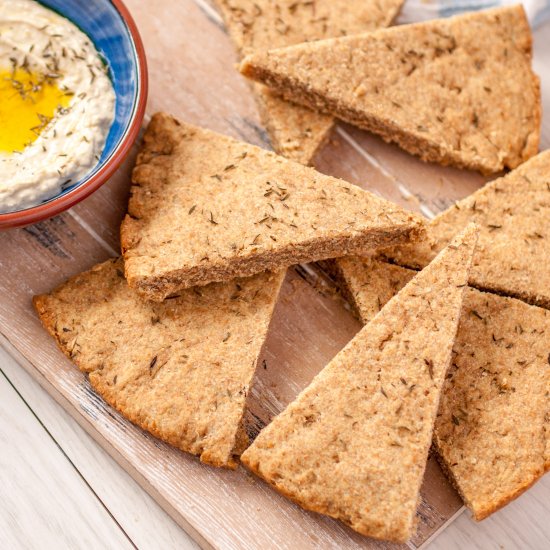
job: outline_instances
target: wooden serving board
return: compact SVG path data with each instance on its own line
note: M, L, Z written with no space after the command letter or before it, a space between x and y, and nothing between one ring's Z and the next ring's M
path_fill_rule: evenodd
M418 533L408 545L399 546L377 542L357 534L336 521L303 511L242 469L232 472L201 465L197 460L162 443L127 422L92 392L86 378L58 351L52 339L43 330L30 302L32 295L48 291L74 274L119 253L118 228L126 207L132 161L131 157L111 181L86 201L54 219L29 227L0 234L0 330L3 343L26 368L133 477L157 500L176 521L206 547L227 548L418 548L462 508L461 501L446 481L434 460L430 458L422 490ZM234 70L235 54L218 15L205 0L156 1L126 0L141 30L149 60L151 89L148 113L164 110L183 119L260 145L268 146L248 85ZM298 266L289 270L276 311L254 389L250 398L249 422L257 430L270 421L350 339L360 327L330 281L316 266ZM430 216L478 188L485 181L477 174L427 165L359 130L341 124L315 161L320 171L347 179L400 204Z

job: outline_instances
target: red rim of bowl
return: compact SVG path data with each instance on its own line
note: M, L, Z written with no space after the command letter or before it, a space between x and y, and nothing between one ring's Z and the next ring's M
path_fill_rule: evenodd
M117 148L101 169L86 181L65 195L61 196L50 201L24 210L0 214L0 230L29 225L52 217L70 208L90 195L108 180L120 166L129 153L139 134L145 112L148 93L148 75L145 51L137 26L128 9L121 0L110 0L123 19L130 33L136 52L138 64L140 83L138 91L138 97L131 122L125 135Z

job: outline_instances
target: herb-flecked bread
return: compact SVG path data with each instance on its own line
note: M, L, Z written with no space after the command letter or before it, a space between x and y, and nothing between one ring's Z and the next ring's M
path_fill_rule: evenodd
M420 487L425 469L442 386L449 365L476 235L473 225L461 235L382 309L323 370L286 410L273 420L242 455L241 460L250 469L303 507L341 520L362 534L403 543L413 534Z
M128 284L146 298L160 301L184 288L218 282L269 270L274 271L293 264L353 253L409 241L417 236L423 223L420 218L347 182L333 178L264 150L209 131L181 123L168 115L156 114L148 127L134 173L128 212L120 231Z
M273 149L279 154L291 160L306 165L311 165L316 154L328 140L335 122L333 117L313 111L308 108L285 100L265 86L254 82L253 87L261 121L267 132Z
M275 2L271 0L216 0L230 34L241 55L286 46L303 42L373 30L391 24L404 0L317 0L313 2L306 0L282 0ZM254 85L262 121L268 132L275 151L292 160L306 164L310 163L315 153L327 138L334 122L332 117L315 112L305 107L290 103L277 96L264 86Z
M532 43L531 31L523 8L519 5L469 13L449 18L378 30L374 32L252 53L243 60L241 70L244 75L265 84L289 100L335 116L377 134L425 160L478 170L486 174L496 173L505 168L514 168L537 153L540 136L541 110L539 79L531 69Z
M74 277L49 294L35 297L34 304L45 327L56 340L61 349L89 378L91 385L105 400L132 422L175 447L199 456L202 461L211 465L234 468L242 436L241 425L247 396L284 274L263 273L251 278L184 291L179 297L160 304L144 301L128 287L124 278L122 260L110 260Z
M453 351L453 359L444 388L434 433L434 442L441 464L476 519L483 519L518 496L539 479L548 466L548 450L550 446L550 396L550 369L548 363L550 351L550 312L513 299L468 288L465 293L461 318ZM416 275L414 271L372 259L344 258L333 261L332 270L362 321L367 324L384 304Z
M545 151L522 165L504 177L494 180L476 192L457 203L431 221L428 227L427 238L412 245L399 246L384 252L385 256L401 266L417 268L425 266L447 244L454 234L469 223L474 222L478 225L480 233L470 276L470 284L478 288L519 298L534 305L550 308L550 151Z

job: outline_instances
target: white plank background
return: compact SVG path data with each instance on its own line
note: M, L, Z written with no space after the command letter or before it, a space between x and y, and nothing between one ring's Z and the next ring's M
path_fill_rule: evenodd
M52 398L22 369L6 350L0 348L0 549L127 548L196 549L196 545L123 469L116 464ZM479 524L473 522L466 510L425 546L433 550L475 549L544 550L550 547L550 477L548 475L533 488L505 509ZM550 25L546 25L535 34L535 69L541 77L544 91L550 89ZM550 135L550 117L546 116L543 126L544 141L548 143Z
M169 549L194 550L199 548L154 501L55 401L4 349L0 347L0 549L118 548Z

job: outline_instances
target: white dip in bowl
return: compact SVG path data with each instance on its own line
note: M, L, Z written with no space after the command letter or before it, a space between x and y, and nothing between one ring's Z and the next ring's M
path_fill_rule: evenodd
M32 0L0 0L0 212L9 212L33 206L58 194L64 187L75 183L87 175L99 161L115 114L115 93L105 64L88 36L67 19Z

